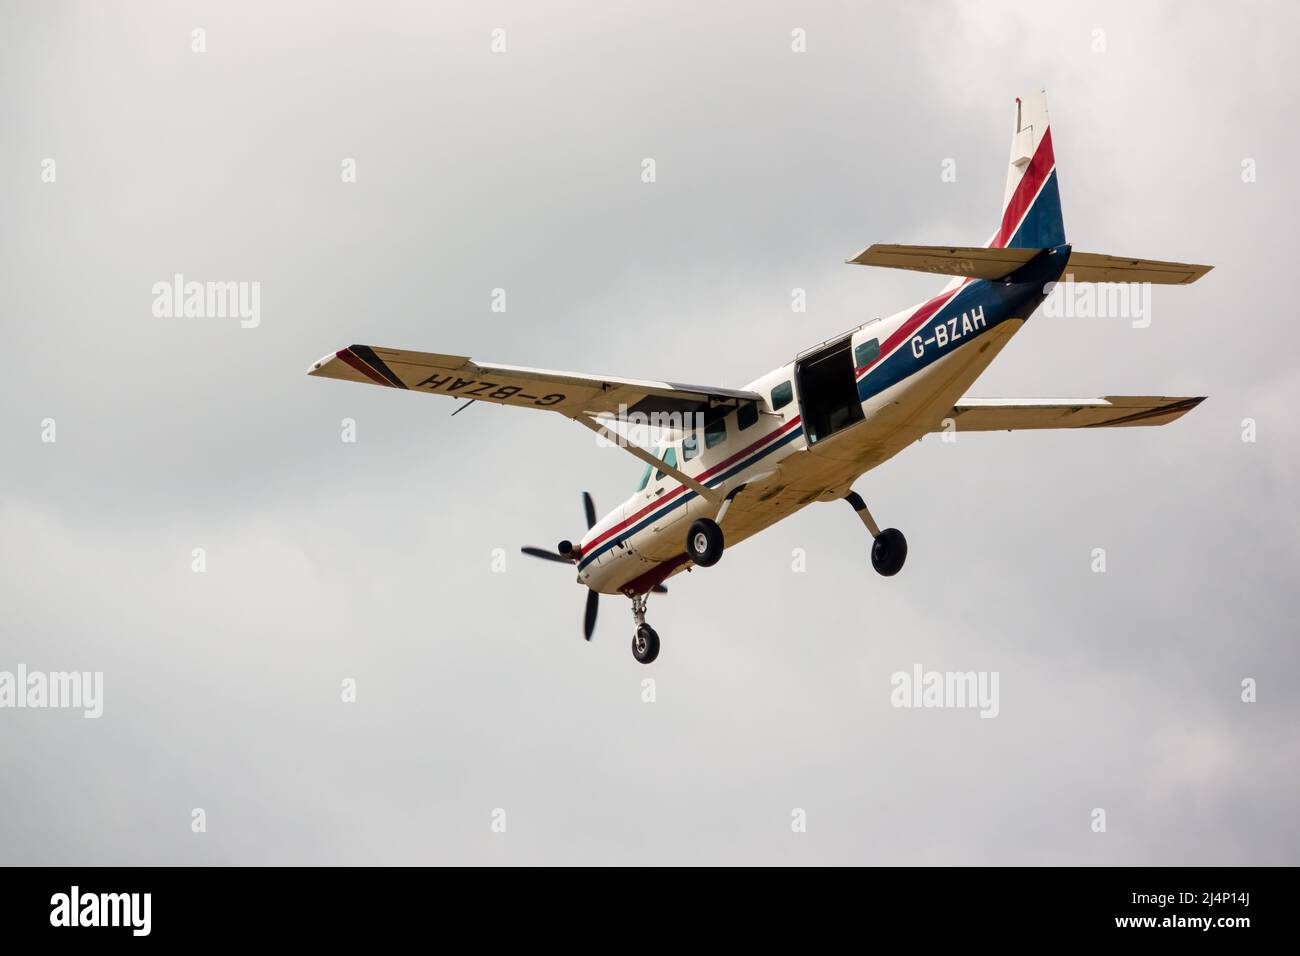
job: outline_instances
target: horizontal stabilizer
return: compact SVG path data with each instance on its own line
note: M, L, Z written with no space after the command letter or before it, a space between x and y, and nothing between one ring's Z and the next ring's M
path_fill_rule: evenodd
M1028 248L938 247L892 244L874 244L848 262L856 264L993 280L1002 278L1028 262L1039 250Z
M1039 250L1031 248L941 247L892 244L874 244L848 262L857 264L991 280L1003 278L1028 262ZM1072 276L1075 282L1186 284L1194 282L1209 271L1211 266L1122 257L1072 251L1063 277Z
M944 416L956 425L937 424L933 431L992 431L1036 429L1146 426L1169 424L1200 404L1205 397L1107 396L1093 399L963 399Z
M1062 280L1080 282L1175 284L1189 284L1197 280L1210 271L1213 266L1130 258L1072 251Z

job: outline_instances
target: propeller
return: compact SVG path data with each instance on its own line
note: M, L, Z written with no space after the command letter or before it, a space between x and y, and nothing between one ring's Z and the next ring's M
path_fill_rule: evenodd
M536 547L526 546L521 548L521 553L531 556L551 561L569 564L571 560L554 551L550 551Z
M589 589L586 599L583 626L584 639L590 641L594 632L599 604L599 592Z
M553 562L569 564L576 564L580 555L571 541L566 539L559 542L554 551L531 546L520 547L522 554ZM599 591L589 590L586 599L583 621L584 640L590 641L594 632L599 604ZM593 498L588 492L584 491L582 497L588 531L595 525L597 516ZM660 583L652 588L654 593L667 593L667 588Z
M580 555L571 541L566 539L559 542L554 551L530 546L521 547L522 554L553 562L569 564L576 564ZM590 641L595 629L599 600L599 593L590 589L586 599L583 621L583 633L586 640ZM581 494L588 531L596 523L596 512L594 502L590 494L585 491Z

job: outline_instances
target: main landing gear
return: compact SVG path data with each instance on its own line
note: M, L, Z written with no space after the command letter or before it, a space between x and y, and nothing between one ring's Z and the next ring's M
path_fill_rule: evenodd
M632 606L636 629L632 642L632 652L636 660L642 664L650 664L657 658L660 648L660 641L656 631L645 621L647 598L643 593L632 598Z
M725 544L722 530L716 522L708 518L701 518L692 523L687 536L687 553L697 567L710 567L720 560Z
M863 499L856 492L850 491L844 498L849 502L873 537L871 557L873 568L883 576L893 576L901 570L907 555L907 545L905 537L899 530L892 528L880 530L870 513Z

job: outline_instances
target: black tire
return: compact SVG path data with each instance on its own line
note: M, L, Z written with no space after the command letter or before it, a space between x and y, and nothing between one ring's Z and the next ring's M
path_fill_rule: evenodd
M883 576L892 576L897 574L903 566L907 555L907 542L900 530L889 528L882 531L874 540L871 557L874 569Z
M647 624L643 624L638 627L632 642L632 652L635 658L639 663L648 665L656 660L660 649L660 641L656 631Z
M694 564L700 567L709 567L720 561L725 545L722 530L715 522L707 518L701 518L692 523L687 536L687 552Z

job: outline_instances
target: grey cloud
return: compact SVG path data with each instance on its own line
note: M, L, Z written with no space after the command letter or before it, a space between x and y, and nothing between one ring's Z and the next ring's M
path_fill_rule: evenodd
M309 15L247 3L7 6L0 16L6 347L0 357L0 567L7 597L0 666L105 671L104 714L0 711L0 860L17 863L1297 863L1296 462L1299 330L1288 314L1297 72L1285 42L1298 25L1291 5L1258 3L1253 19L1208 5L970 5L900 11L834 4L551 9L317 5ZM1203 407L1164 430L929 438L858 482L879 518L909 535L909 566L890 581L871 573L866 536L845 505L814 505L650 602L665 651L648 671L631 661L627 602L605 597L595 642L580 640L581 592L565 569L524 560L516 548L578 533L582 488L612 508L641 468L572 425L480 405L455 418L436 400L306 378L311 361L352 341L460 353L508 363L739 386L817 341L931 294L935 280L842 265L871 241L981 243L996 220L1013 96L1038 84L1049 90L1068 236L1083 249L1214 263L1195 287L1155 290L1153 325L1034 319L974 390L980 395L1209 394ZM889 675L913 665L1001 673L1000 715L891 708ZM173 275L262 282L262 321L153 319L150 286ZM508 54L487 53L494 26L508 29ZM1242 677L1259 680L1259 703L1239 702ZM188 52L192 27L208 30L208 53ZM793 27L808 30L809 53L788 52ZM41 158L57 159L58 183L39 182ZM1108 833L1089 832L1091 808L1107 809ZM1107 548L1109 572L1089 572L1092 548ZM492 288L508 289L508 313L489 311ZM794 286L808 289L809 312L789 311ZM207 810L208 833L190 833L191 808ZM657 159L658 183L637 180L645 156ZM357 443L339 441L340 419L358 421ZM339 182L343 158L357 159L358 183ZM1259 442L1240 442L1244 417L1258 420ZM794 807L808 811L808 833L790 832ZM358 680L357 704L338 700L346 677ZM488 829L495 807L508 812L506 835ZM45 417L57 420L57 444L39 441ZM1258 160L1258 182L1239 179L1245 157ZM643 678L656 679L657 703L640 702ZM189 571L195 547L207 550L207 573ZM807 573L790 572L793 548L806 550ZM939 181L943 159L956 159L957 182Z

